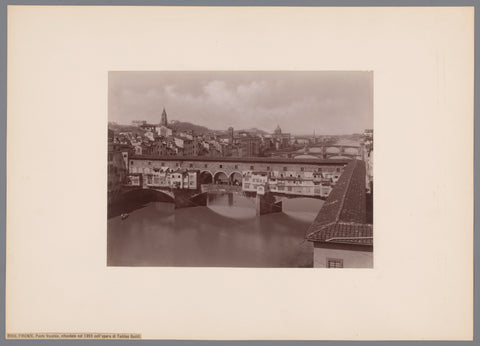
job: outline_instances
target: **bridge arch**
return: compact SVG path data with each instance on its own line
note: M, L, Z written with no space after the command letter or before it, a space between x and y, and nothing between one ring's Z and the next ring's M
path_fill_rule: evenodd
M276 194L275 197L275 202L297 199L320 200L326 200L327 196L312 195L292 194Z
M242 173L238 171L232 171L230 174L229 178L229 182L233 185L242 185Z
M329 147L327 147L325 151L328 154L339 154L341 151L341 149L337 147L331 146Z
M213 175L210 171L206 170L202 171L201 171L199 176L200 184L209 184L213 183Z
M151 188L137 188L124 192L123 197L126 201L134 203L138 203L161 202L169 202L174 203L174 198L172 193L168 191L164 191Z
M358 149L356 148L350 147L346 147L344 151L344 155L351 155L353 156L358 155Z
M213 176L213 183L216 184L228 184L229 180L229 177L227 173L223 171L217 171Z
M311 147L309 150L309 154L321 154L323 152L323 148L321 147Z
M352 158L353 157L343 154L334 154L330 156L328 156L328 159L337 160L351 160Z

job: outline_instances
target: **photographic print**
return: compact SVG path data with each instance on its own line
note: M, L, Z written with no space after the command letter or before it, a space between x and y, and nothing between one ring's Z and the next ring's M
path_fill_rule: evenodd
M5 287L5 338L16 339L247 340L471 340L473 335L473 153L474 7L440 7L197 6L8 6L8 96Z
M112 266L299 267L356 268L373 267L373 72L109 72L108 171L108 212L107 265Z

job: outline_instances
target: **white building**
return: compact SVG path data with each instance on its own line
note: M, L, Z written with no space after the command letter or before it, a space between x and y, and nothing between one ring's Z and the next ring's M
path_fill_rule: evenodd
M169 127L162 125L158 125L160 126L156 126L155 129L156 132L159 136L166 137L172 136L173 132Z
M314 244L314 267L331 268L373 268L373 225L366 223L366 214L367 210L365 188L365 166L363 161L353 160L346 167L339 182L332 191L307 232L306 239Z
M243 174L242 187L243 191L254 192L258 192L259 187L266 187L270 191L277 193L289 195L317 196L326 198L329 194L332 188L331 180L323 179L319 173L315 176L314 176L313 172L291 172L281 173L277 171L267 172L260 172L244 171Z

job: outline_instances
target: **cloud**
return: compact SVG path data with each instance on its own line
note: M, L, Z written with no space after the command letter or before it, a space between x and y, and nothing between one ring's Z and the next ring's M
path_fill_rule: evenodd
M225 129L229 126L240 128L257 127L270 132L279 124L284 131L295 133L312 133L314 129L318 133L330 133L334 134L359 132L372 127L373 119L373 81L372 74L367 72L116 72L109 75L109 119L122 123L129 123L136 118L158 123L164 106L170 119L192 122L215 129Z

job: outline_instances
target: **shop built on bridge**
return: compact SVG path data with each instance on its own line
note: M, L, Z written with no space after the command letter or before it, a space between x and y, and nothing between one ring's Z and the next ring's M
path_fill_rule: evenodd
M179 208L206 205L207 201L206 195L213 193L239 193L255 197L257 214L264 214L281 211L283 198L308 197L326 199L340 177L345 167L351 160L345 159L332 160L314 159L242 158L167 157L128 156L124 158L128 173L124 190L124 194L138 193L138 190L147 190L168 196L167 200L175 203L175 207Z

